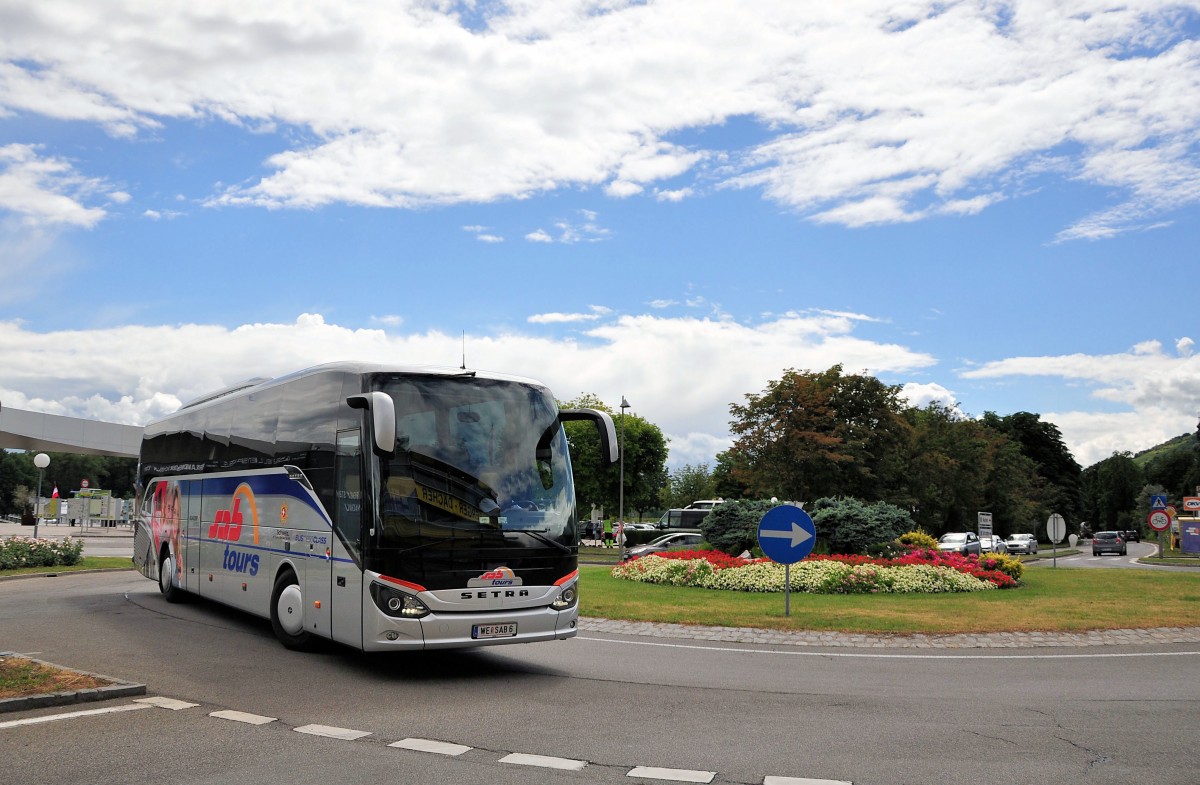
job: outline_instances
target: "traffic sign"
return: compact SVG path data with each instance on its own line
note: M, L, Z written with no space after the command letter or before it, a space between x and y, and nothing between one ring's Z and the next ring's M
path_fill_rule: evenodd
M1066 535L1066 523L1064 518L1060 514L1054 513L1048 518L1047 525L1047 535L1051 542L1056 544L1062 541Z
M800 561L811 553L815 544L816 534L814 521L804 510L793 505L780 505L768 511L761 519L757 534L759 546L767 557L776 562L787 565Z
M1166 495L1155 495L1151 497L1151 508L1154 510L1162 510L1166 508L1168 504Z
M1170 516L1163 510L1155 510L1149 514L1147 521L1150 528L1156 531L1163 531L1169 528L1171 521Z

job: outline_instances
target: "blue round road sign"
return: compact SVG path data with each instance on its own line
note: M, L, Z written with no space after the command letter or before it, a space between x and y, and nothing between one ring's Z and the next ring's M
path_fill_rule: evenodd
M792 505L781 505L768 511L761 519L758 530L758 544L766 556L777 563L790 564L800 561L811 553L815 544L816 534L814 521L804 510Z

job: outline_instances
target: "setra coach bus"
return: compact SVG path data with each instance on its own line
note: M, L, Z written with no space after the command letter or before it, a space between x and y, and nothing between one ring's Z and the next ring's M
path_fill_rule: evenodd
M570 638L577 633L579 533L571 468L562 421L591 420L597 425L605 461L618 460L613 420L604 412L586 409L559 410L550 391L532 380L460 369L406 368L335 362L272 380L255 379L195 400L144 428L138 473L140 501L133 560L170 602L195 594L269 619L275 634L287 648L307 649L323 638L367 651L466 647Z

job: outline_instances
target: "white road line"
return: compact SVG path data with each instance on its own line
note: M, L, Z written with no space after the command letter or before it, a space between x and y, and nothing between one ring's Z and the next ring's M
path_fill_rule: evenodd
M499 763L504 763L567 770L580 770L587 766L587 761L537 755L518 753L512 753L500 759Z
M254 725L264 725L276 721L277 718L262 716L234 710L223 710L221 711L211 712L208 716Z
M159 696L134 699L134 702L147 704L155 707L167 709L175 711L199 706L200 704Z
M470 746L432 740L416 738L407 738L387 745L390 747L401 748L416 751L453 756L460 755L471 750Z
M0 722L0 729L4 729L28 725L39 724L82 717L124 712L152 708L147 704L127 704L120 706L86 710L61 714L49 715L24 719Z
M372 734L369 732L335 727L316 724L311 724L305 726L294 728L294 731L306 734L346 740L353 740L365 737Z
M800 651L788 650L730 648L724 647L623 640L585 636L579 636L575 639L622 645L647 646L708 651L725 653L775 655L807 657L836 658L948 660L960 660L964 659L981 660L1070 659L1094 659L1181 656L1200 656L1200 650L1172 652L1146 652L1075 654L982 655L962 654L927 655L923 654L875 654L861 653Z
M638 777L683 782L710 783L715 776L715 772L639 766L627 772L627 777Z
M842 781L823 779L802 778L771 776L766 776L763 781L763 785L852 785L851 781Z

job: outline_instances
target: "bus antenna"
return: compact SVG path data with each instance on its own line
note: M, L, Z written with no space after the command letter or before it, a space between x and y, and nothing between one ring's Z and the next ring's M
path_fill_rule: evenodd
M466 371L465 354L465 330L463 330L462 337L462 362L461 369Z

